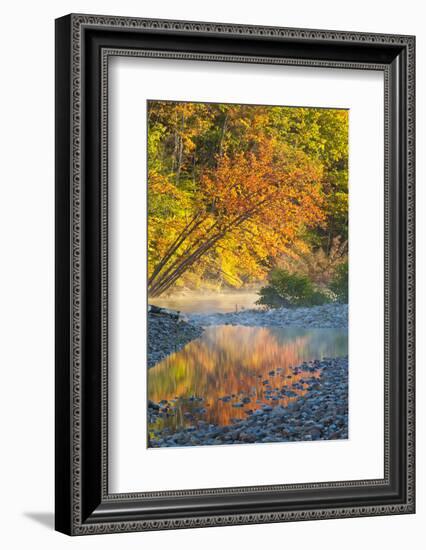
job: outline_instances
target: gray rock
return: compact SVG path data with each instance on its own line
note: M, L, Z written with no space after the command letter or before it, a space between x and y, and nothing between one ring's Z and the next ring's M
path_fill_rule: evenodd
M348 358L344 357L306 363L293 370L301 373L304 367L315 367L320 373L315 386L308 384L304 395L299 395L286 407L279 405L272 406L261 403L261 408L253 411L243 419L233 418L230 426L218 426L200 422L190 413L185 413L185 418L194 424L183 433L170 433L169 429L157 430L150 439L150 445L154 447L224 444L238 444L262 442L305 441L315 441L323 439L344 439L348 437ZM155 422L157 417L162 413L156 408L159 404L148 402L148 417L150 422ZM242 399L233 405L241 408L244 404Z
M348 304L337 304L333 303L320 306L316 306L307 308L279 308L266 311L258 309L247 310L243 310L239 312L208 314L193 314L189 315L190 322L200 326L219 325L264 326L275 326L284 327L291 326L305 328L308 326L314 328L346 328L348 325Z
M151 311L148 315L148 368L152 368L159 362L169 355L181 349L192 340L199 337L203 332L203 328L184 321L171 314L165 312L155 313Z

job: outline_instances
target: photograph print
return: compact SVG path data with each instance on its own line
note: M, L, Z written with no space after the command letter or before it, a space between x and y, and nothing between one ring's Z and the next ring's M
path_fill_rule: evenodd
M349 109L148 100L147 107L148 219L148 336L146 372L147 380L147 444L149 448L298 442L348 439L350 415L348 408L348 171Z

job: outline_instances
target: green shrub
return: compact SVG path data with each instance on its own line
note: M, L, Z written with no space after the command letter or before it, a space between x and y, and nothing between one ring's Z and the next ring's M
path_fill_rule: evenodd
M346 262L341 264L337 267L333 278L330 284L330 289L335 295L337 302L344 303L348 303L348 262Z
M291 307L291 304L285 299L279 295L276 289L272 286L269 285L261 288L258 293L260 297L256 302L257 305L261 305L265 306L269 309L270 308Z
M275 268L270 275L269 284L261 289L259 293L260 297L255 304L266 306L267 308L288 307L297 307L321 305L331 301L325 292L317 288L306 275L291 273L282 269Z

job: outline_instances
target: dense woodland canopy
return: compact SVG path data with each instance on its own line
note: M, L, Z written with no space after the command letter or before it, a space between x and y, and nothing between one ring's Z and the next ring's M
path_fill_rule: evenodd
M153 297L181 288L239 288L264 282L275 267L291 262L293 266L301 263L328 264L338 249L340 259L346 255L348 215L348 111L334 109L148 101L148 256L149 294ZM317 257L323 260L311 262Z

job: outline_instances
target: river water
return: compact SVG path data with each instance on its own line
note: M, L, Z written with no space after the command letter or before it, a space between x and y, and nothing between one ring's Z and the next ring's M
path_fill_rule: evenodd
M148 398L157 403L162 400L167 400L168 413L151 425L150 430L168 428L173 432L179 427L192 425L199 420L218 425L229 425L233 418L245 418L249 411L259 408L264 404L286 406L295 396L284 396L271 402L271 390L293 387L295 394L302 395L306 390L301 387L295 390L293 384L313 376L318 376L318 372L311 374L303 371L295 375L291 369L305 361L348 355L347 329L312 329L261 327L250 327L221 325L207 327L202 336L186 345L182 350L171 355L148 371ZM247 401L241 406L242 397Z

